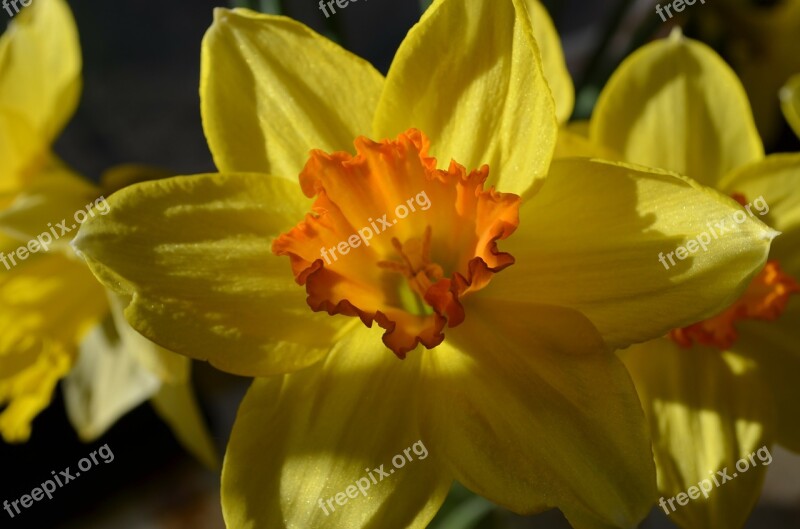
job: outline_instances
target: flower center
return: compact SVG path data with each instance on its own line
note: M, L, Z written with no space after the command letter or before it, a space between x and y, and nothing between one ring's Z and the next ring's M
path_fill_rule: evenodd
M670 339L679 345L687 348L696 343L721 349L729 349L737 340L738 334L735 324L742 320L755 320L774 321L783 313L791 295L800 293L800 287L792 277L782 271L777 261L768 261L765 267L751 282L744 294L732 305L716 316L683 328L673 329L668 335ZM745 197L737 192L731 196L744 206L747 202Z
M357 155L314 151L300 175L300 184L307 197L316 197L311 213L296 226L273 241L273 253L289 256L297 283L305 286L311 310L358 317L370 328L374 320L385 330L383 341L400 359L419 344L432 349L444 340L444 326L454 327L464 321L463 297L486 286L493 275L514 262L513 256L497 251L497 242L511 235L518 225L519 196L483 189L489 170L488 165L468 173L464 167L452 161L447 171L436 169L436 159L428 155L429 141L421 132L412 129L391 140L375 142L361 136L355 140Z
M421 303L431 286L443 278L444 272L441 266L431 262L430 253L432 227L428 226L422 239L416 238L409 239L404 245L396 238L392 237L392 243L402 261L379 261L377 265L386 270L400 274L407 280L408 286L415 296L412 301L417 307L411 307L411 311L426 314L432 314L429 306Z

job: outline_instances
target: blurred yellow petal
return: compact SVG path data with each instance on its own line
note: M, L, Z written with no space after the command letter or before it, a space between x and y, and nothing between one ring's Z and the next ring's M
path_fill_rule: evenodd
M608 162L575 159L555 161L544 187L520 208L520 228L500 248L516 257L515 265L494 278L484 295L501 300L525 301L576 308L589 317L611 347L617 348L663 335L673 327L686 325L718 313L735 299L764 264L775 231L755 219L747 217L740 225L731 216L741 209L735 201L680 177ZM681 261L675 249L705 233L709 241L705 251L695 242ZM709 230L720 222L726 231L713 238Z
M281 528L376 529L394 528L423 529L435 514L448 492L452 480L438 465L447 454L435 451L417 428L417 409L432 404L424 401L419 391L421 355L414 355L401 362L380 343L380 330L356 325L351 333L336 346L326 361L297 373L271 379L256 379L240 407L228 447L222 477L222 501L227 527L234 529L257 527Z
M740 166L763 157L763 147L755 126L747 96L735 74L715 52L702 43L682 37L677 31L669 38L656 41L641 48L627 58L612 76L599 97L591 123L591 140L622 154L627 161L668 170L691 177L703 184L713 186L728 172Z
M42 235L40 241L46 244L49 251L58 249L73 253L67 244L77 232L79 221L92 215L103 214L95 210L95 204L100 198L100 192L98 188L76 174L56 160L52 160L47 167L40 171L34 181L18 194L8 207L0 211L0 230L21 241L33 240Z
M0 209L7 207L14 197L26 184L35 179L37 173L44 160L47 146L43 139L38 135L29 122L16 113L6 109L0 109Z
M116 330L120 340L130 356L135 359L145 370L154 375L163 383L174 384L185 383L189 381L190 369L185 357L169 351L150 341L131 327L124 317L124 310L130 303L132 299L109 292L111 313Z
M219 466L219 460L213 440L197 403L191 384L191 360L185 357L167 350L150 341L132 328L124 318L123 310L131 301L116 294L110 294L111 313L121 343L129 357L134 359L145 372L155 376L159 383L157 390L150 393L152 404L158 414L168 425L182 446L206 466L216 470Z
M81 346L76 364L64 381L63 388L67 415L73 427L84 442L93 441L105 433L118 419L150 398L159 390L160 382L156 376L144 368L121 339L112 320L108 318L89 333Z
M292 371L305 367L324 357L344 320L309 310L304 290L291 280L291 264L271 252L272 239L290 228L311 209L297 183L264 175L227 175L211 174L146 182L123 189L108 198L109 214L87 219L73 243L102 282L133 298L124 315L134 328L146 337L169 350L212 363L220 369L243 375L267 375Z
M77 345L88 330L101 319L108 307L102 288L81 262L58 254L47 255L39 254L29 255L25 261L16 260L19 265L8 270L0 265L0 326L4 326L4 332L0 333L0 349L7 352L14 349L12 336L35 335ZM9 265L11 257L6 255Z
M9 378L0 378L0 404L7 404L0 414L0 435L6 443L26 442L31 434L31 423L40 412L50 404L53 392L57 383L69 370L72 364L72 356L60 342L44 341L40 344L33 363L21 372Z
M81 346L77 363L64 381L63 386L66 410L71 423L80 437L86 442L94 440L101 436L123 416L149 399L158 413L170 427L182 445L202 462L211 468L218 467L218 460L214 446L191 389L190 376L191 363L189 359L166 350L151 342L132 329L122 317L120 301L117 296L111 295L112 312L102 324L93 329Z
M219 459L213 439L200 410L191 384L188 379L190 372L191 360L173 353L165 352L181 360L186 367L186 380L173 383L163 383L151 401L157 413L170 427L173 433L179 441L189 452L210 469L218 470L220 464Z
M781 108L786 119L796 134L800 139L800 74L792 77L784 87L780 91Z
M30 422L50 401L55 384L71 368L77 345L89 329L100 319L107 308L102 288L91 275L83 263L57 255L33 255L11 270L0 269L0 404L9 403L0 417L0 432L7 441L26 441L30 433ZM3 239L0 246L5 249L16 243Z
M800 453L800 426L797 409L800 398L800 386L797 382L797 377L800 372L800 351L797 346L800 342L800 299L796 295L789 303L785 311L777 321L771 322L748 321L741 324L739 339L736 344L736 350L757 362L761 372L773 394L773 399L777 408L777 421L775 441L795 452Z
M800 154L774 154L735 171L722 181L721 190L727 194L740 193L743 197L766 223L783 234L774 241L770 254L770 259L778 260L782 269L800 281L800 203Z
M774 420L771 392L752 362L734 353L699 347L684 350L665 338L632 347L621 354L634 380L652 428L654 452L658 469L659 488L665 502L660 506L681 529L739 528L743 526L758 498L767 467L772 460L770 451Z
M452 158L468 168L490 167L489 182L497 186L500 191L520 194L546 175L556 138L556 127L554 103L542 71L542 64L525 8L519 0L476 0L468 4L460 0L442 0L433 4L425 13L419 23L411 29L399 49L389 72L374 121L373 135L378 138L392 138L412 127L419 129L432 139L431 154L446 165Z
M604 160L617 161L624 161L620 154L589 139L589 122L584 120L580 120L564 124L559 127L558 137L554 154L553 159L576 157L580 157L599 158Z
M530 17L535 38L541 53L543 71L554 98L556 115L559 125L567 122L573 111L575 97L572 79L567 69L564 55L560 39L552 20L547 11L539 0L525 0Z
M553 157L555 159L576 157L599 158L605 160L618 161L622 161L622 156L611 150L591 141L586 137L575 132L571 128L562 126L559 130L556 146Z
M439 452L434 455L442 459L460 482L483 496L518 513L527 514L558 506L576 529L620 527L632 527L646 515L655 498L655 470L652 462L647 424L628 374L619 360L607 350L599 334L585 317L574 311L519 302L498 304L471 302L467 323L449 331L446 343L423 356L426 378L423 434Z
M36 0L14 17L5 33L0 38L0 99L2 106L13 111L26 120L46 144L52 142L76 109L80 93L82 60L76 25L65 0Z
M566 124L562 127L577 135L582 137L588 139L590 135L590 120L576 120L570 122Z
M101 187L106 196L112 195L112 193L136 183L152 180L156 180L175 176L175 173L159 167L137 164L120 164L107 169L101 176Z
M303 167L311 149L351 151L354 137L369 133L383 78L370 64L317 34L304 25L288 18L264 15L241 9L231 11L217 8L214 22L203 40L201 59L201 108L205 133L217 167L221 172L244 171L268 173L294 179Z

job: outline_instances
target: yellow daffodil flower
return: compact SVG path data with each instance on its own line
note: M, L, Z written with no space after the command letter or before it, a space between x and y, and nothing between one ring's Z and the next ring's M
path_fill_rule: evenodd
M750 218L718 240L718 251L697 257L681 274L665 274L654 259L658 249L702 230L706 221L738 211L735 202L679 176L620 164L576 159L550 164L556 138L556 107L545 80L528 12L522 0L437 0L405 37L386 79L365 62L293 20L241 10L218 10L202 47L201 106L206 135L220 173L179 177L133 185L109 198L110 214L86 221L73 244L104 284L130 299L124 315L136 330L163 346L256 379L240 409L224 462L222 500L228 528L421 528L434 516L454 480L519 514L559 507L576 528L631 527L645 516L656 497L652 454L641 408L624 367L610 350L646 340L720 311L762 267L775 231Z
M744 294L720 314L689 326L678 326L662 338L629 348L622 356L633 377L651 424L660 490L668 516L684 529L741 528L757 499L767 466L757 458L746 465L750 470L736 472L736 463L777 442L795 451L800 450L800 428L796 419L799 396L795 379L800 373L798 322L800 303L797 295L800 276L800 253L797 249L800 218L800 154L781 154L765 157L744 90L731 70L709 47L676 34L641 48L622 63L602 92L590 124L588 143L623 160L682 173L739 201L744 208L732 220L686 208L685 214L707 223L684 241L662 245L662 273L672 275L690 267L684 259L706 258L719 250L712 235L730 228L743 217L758 217L785 234L774 244L767 266L752 280ZM706 493L686 500L686 491L704 481L710 482L726 469L733 482L721 477L722 483ZM666 254L682 245L684 253ZM668 502L683 493L680 503ZM695 303L690 294L685 303Z
M80 92L81 57L77 31L67 4L61 0L37 0L15 17L0 39L0 261L0 403L6 405L0 414L0 434L8 442L23 442L31 436L31 420L49 404L55 387L62 378L68 415L81 438L88 441L101 435L122 415L148 398L184 444L207 464L213 465L216 457L189 385L190 360L163 350L137 333L112 308L121 301L107 298L106 292L67 244L78 228L72 220L102 214L100 195L112 192L130 169L121 168L111 172L101 188L74 174L50 152L50 146L76 108Z

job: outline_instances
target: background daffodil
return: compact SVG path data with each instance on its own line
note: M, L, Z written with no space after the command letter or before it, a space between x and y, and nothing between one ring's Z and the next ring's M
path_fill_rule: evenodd
M185 446L210 466L217 459L189 385L190 361L168 352L137 334L115 311L116 297L109 298L84 264L75 258L67 234L47 252L32 253L25 259L7 260L0 270L0 403L6 406L0 414L0 433L8 443L28 440L33 418L49 404L57 383L63 379L68 416L81 438L88 441L99 437L122 415L148 398ZM49 148L76 108L80 92L81 57L77 31L67 4L61 0L38 0L12 21L0 40L0 251L7 257L53 225L94 203L100 195L112 192L125 169L115 170L100 187L79 177L54 156Z
M800 359L798 327L800 264L798 245L800 154L782 154L765 156L744 91L732 70L709 47L675 33L669 38L645 46L624 61L601 94L591 122L590 141L615 152L625 160L679 172L749 205L761 196L769 211L758 210L765 222L784 233L774 244L767 267L754 279L743 296L719 315L671 332L669 336L630 348L621 354L634 379L651 423L661 495L672 497L725 468L732 469L738 460L776 442L796 451L800 449L800 430L797 423L798 389L794 380L800 373ZM668 514L683 528L741 528L758 498L766 467L761 464L711 492ZM723 220L688 209L687 213L709 222ZM718 251L712 244L707 253Z
M223 506L229 527L424 527L442 503L453 479L517 513L532 513L558 506L576 528L630 527L646 514L656 497L650 443L633 386L612 349L649 339L717 312L746 285L763 262L775 232L751 219L719 241L718 252L697 258L679 275L664 274L655 258L659 248L701 230L707 216L727 216L737 210L734 202L679 176L618 164L578 159L549 164L556 139L556 114L526 8L522 2L437 0L405 38L385 79L365 62L288 18L219 9L202 47L201 104L206 135L219 172L136 184L110 197L111 213L84 223L74 243L103 284L131 300L124 315L137 330L163 346L236 373L257 377L239 411L223 469ZM319 252L421 190L432 202L359 253L356 248L329 267ZM368 496L326 512L318 506L420 439L431 453L373 486ZM700 214L684 216L687 206Z

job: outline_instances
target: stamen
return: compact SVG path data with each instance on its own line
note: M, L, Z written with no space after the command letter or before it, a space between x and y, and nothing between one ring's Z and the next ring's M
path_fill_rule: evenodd
M429 224L425 230L421 244L418 238L409 239L404 245L396 238L392 237L392 245L403 260L405 264L392 261L378 261L378 266L391 272L400 273L407 279L412 290L423 300L429 288L444 276L444 272L441 266L432 262L430 253L431 249L432 230Z

